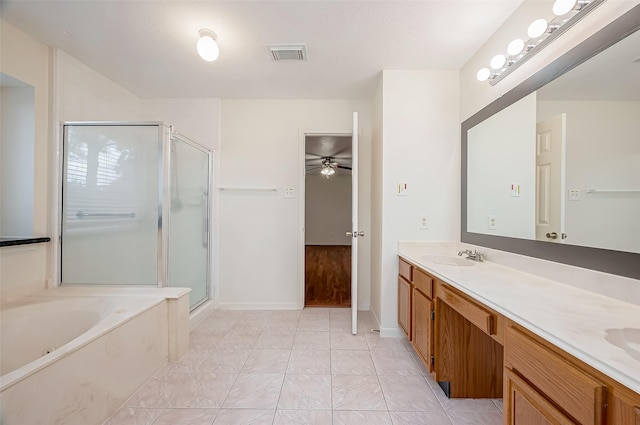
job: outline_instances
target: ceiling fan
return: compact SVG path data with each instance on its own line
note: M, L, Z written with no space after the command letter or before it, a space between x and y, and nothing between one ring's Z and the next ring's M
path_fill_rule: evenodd
M306 169L307 173L315 170L320 169L320 174L328 178L336 173L337 169L342 169L351 171L352 167L338 163L334 158L330 157L320 157L320 164L308 164L312 161L307 160Z

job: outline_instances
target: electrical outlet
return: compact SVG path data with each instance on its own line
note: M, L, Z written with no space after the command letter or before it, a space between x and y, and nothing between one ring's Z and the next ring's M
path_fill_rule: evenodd
M570 189L569 192L569 201L576 201L580 200L580 190L576 189Z
M284 191L284 198L288 199L292 199L295 198L295 193L294 188L285 188Z
M497 217L493 215L489 215L488 218L488 229L491 230L495 230L497 227Z
M420 229L428 229L428 220L426 215L421 215L420 218L420 223L419 225Z

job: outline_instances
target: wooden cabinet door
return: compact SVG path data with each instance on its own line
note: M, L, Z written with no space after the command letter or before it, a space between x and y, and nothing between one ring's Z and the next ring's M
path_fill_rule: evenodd
M400 276L398 278L398 323L401 328L411 341L411 287L410 283Z
M412 311L413 315L412 325L413 341L413 345L415 349L422 358L424 362L428 365L429 371L433 371L433 366L431 359L433 352L433 341L432 337L433 333L432 320L433 302L419 290L413 289L413 306Z
M511 370L505 368L506 387L505 385L504 413L507 425L575 425L575 422L568 417Z

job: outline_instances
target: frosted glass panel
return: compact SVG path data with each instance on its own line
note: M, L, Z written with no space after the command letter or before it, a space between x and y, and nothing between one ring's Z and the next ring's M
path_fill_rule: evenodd
M190 307L192 308L208 298L207 288L208 284L208 209L209 154L178 139L174 139L171 143L171 168L170 172L171 186L169 253L169 286L191 288L190 297Z
M65 126L64 155L62 239L62 283L67 284L150 285L158 285L158 251L160 139L158 126Z

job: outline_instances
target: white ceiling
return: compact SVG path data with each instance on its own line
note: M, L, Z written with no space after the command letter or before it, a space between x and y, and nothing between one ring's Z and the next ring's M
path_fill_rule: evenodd
M380 0L353 1L349 0L320 1L310 0L271 1L108 0L57 1L2 0L0 4L2 18L47 44L60 48L142 98L371 98L382 69L460 69L523 0ZM307 43L308 62L272 62L267 51L266 44ZM221 52L219 59L211 64L201 60L194 51L200 28L208 28L217 33Z

